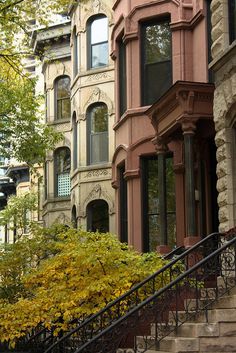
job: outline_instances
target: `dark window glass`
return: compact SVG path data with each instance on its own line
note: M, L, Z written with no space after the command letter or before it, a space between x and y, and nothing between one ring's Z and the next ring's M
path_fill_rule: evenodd
M96 200L91 202L90 202L87 208L88 225L87 229L88 231L97 232L95 231L104 232L109 232L109 223L108 204L103 200Z
M142 49L143 63L142 67L143 73L143 80L142 91L143 105L149 105L155 102L172 84L172 71L171 48L171 33L168 20L163 22L147 24L143 25L142 30Z
M74 78L75 78L78 72L78 38L76 34L76 29L74 29L73 34L73 74Z
M126 111L127 105L127 94L126 83L127 85L126 78L126 46L123 42L122 39L119 43L119 100L120 116Z
M72 125L73 133L73 169L75 170L77 168L78 162L78 133L77 128L76 115L74 112L73 117Z
M48 162L45 162L44 165L44 197L46 201L48 194L47 184L48 182Z
M58 120L63 119L69 119L71 114L70 93L70 78L66 76L59 78L56 82L56 117Z
M54 156L55 170L55 196L61 197L64 196L69 196L70 194L70 174L71 162L70 149L66 147L65 147L57 149Z
M96 18L89 22L88 29L88 64L89 68L95 68L108 65L108 19L104 16L96 17Z
M88 118L88 164L96 164L102 162L108 161L108 117L107 108L105 104L94 105L89 111Z
M127 182L124 177L125 170L125 166L123 166L119 168L119 206L120 226L120 241L128 243L128 218L127 199Z
M77 226L77 219L76 212L76 208L74 205L72 208L72 212L71 217L72 225L76 230Z
M160 222L159 205L158 182L158 162L157 157L151 157L147 158L144 158L142 162L143 193L143 229L144 251L155 251L157 246L160 245ZM168 245L172 247L176 244L176 230L175 225L176 225L175 202L175 188L173 168L173 160L170 155L166 159L166 191L167 213L167 225Z
M229 37L230 45L236 38L236 0L230 0L228 1L229 17Z

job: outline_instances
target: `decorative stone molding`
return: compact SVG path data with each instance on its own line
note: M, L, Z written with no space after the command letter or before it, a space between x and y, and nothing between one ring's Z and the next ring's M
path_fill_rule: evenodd
M85 179L95 178L104 177L109 177L110 179L111 175L111 170L109 169L97 169L95 170L91 170L87 172L82 174L82 178Z
M98 73L89 75L85 81L85 83L97 82L97 81L110 79L112 78L110 74L107 72L100 72L102 73Z
M155 146L155 147L157 154L162 154L167 152L168 151L168 147L166 142L161 138L156 136L156 137L152 139L152 141Z
M64 212L61 212L57 218L56 219L54 223L65 224L67 224L71 222L71 221L68 217Z
M111 215L115 213L114 203L113 199L110 195L106 190L106 189L99 184L96 184L87 197L84 201L81 208L79 213L79 217L85 218L87 216L86 213L87 205L92 201L101 199L107 202L109 207L109 214Z
M87 22L91 16L102 14L104 14L108 18L110 27L113 23L113 15L111 10L105 5L103 1L99 0L94 0L90 9L88 12L87 11L84 17L83 17L81 25L82 25L83 31L86 31L86 26Z
M108 97L106 93L102 91L99 87L95 87L91 93L87 101L84 105L83 107L83 111L86 112L89 106L94 103L100 102L104 102L107 106L108 107L108 111L111 115L113 112L113 104L112 100Z

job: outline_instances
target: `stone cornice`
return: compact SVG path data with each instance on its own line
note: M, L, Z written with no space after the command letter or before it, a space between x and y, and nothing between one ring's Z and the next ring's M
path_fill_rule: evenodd
M172 134L173 132L182 127L183 124L190 123L195 124L197 120L204 119L213 119L213 104L214 86L213 84L182 81L177 81L164 95L145 112L150 118L157 135L166 138Z

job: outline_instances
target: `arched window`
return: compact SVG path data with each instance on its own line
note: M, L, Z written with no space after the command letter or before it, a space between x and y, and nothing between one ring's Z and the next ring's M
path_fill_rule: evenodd
M95 164L108 161L108 115L107 106L103 103L101 103L92 105L88 110L87 119L88 132L87 130L88 140L87 138L88 144L88 164Z
M95 68L108 65L108 21L107 17L103 15L98 15L100 16L92 17L89 21L87 26L88 42L88 68Z
M67 147L61 147L56 150L54 154L54 158L55 184L55 196L58 197L69 196L70 194L70 178L71 158L70 149Z
M73 39L72 37L73 43L73 77L75 78L78 72L78 38L76 32L76 26L73 31Z
M76 230L77 228L77 219L76 212L76 208L75 204L72 208L72 212L71 217L72 225Z
M57 78L55 82L55 116L57 120L66 119L70 119L71 112L70 95L70 78L67 76L63 76L58 78Z
M75 170L77 168L78 164L78 134L77 127L76 114L74 111L73 116L72 122L73 138L73 170Z
M87 228L88 231L97 232L95 231L104 232L108 232L109 230L109 222L108 205L106 201L102 200L95 200L91 202L90 202L87 207L87 215L88 219Z

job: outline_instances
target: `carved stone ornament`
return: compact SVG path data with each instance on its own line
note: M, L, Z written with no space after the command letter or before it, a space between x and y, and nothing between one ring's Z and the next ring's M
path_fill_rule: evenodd
M94 0L92 4L93 11L95 14L100 12L101 4L100 0Z
M54 223L65 224L66 224L70 223L70 219L66 216L64 212L61 212L57 218L56 219Z
M83 175L84 180L85 179L89 178L104 177L109 177L107 176L111 177L111 171L106 169L101 169L99 170L95 169L97 170L93 170L86 172L87 173Z
M103 102L108 105L108 109L110 112L113 108L113 104L111 100L107 95L107 94L100 89L101 88L95 87L97 88L94 88L89 98L85 104L83 108L83 111L86 111L89 106L94 103L102 101Z
M86 13L82 21L83 28L83 32L86 31L86 25L89 18L95 14L97 14L101 13L107 16L109 21L109 25L113 24L113 16L112 12L109 7L106 6L103 1L99 0L93 0L92 5Z
M85 83L96 81L102 80L105 79L111 79L111 76L106 72L100 72L102 73L98 73L90 75L88 77L85 81Z
M96 184L87 197L84 201L81 208L79 216L83 218L87 217L86 212L87 206L91 201L101 199L107 202L109 207L109 213L110 215L114 214L115 210L114 209L114 202L112 198L109 194L105 189L104 187L102 188L100 184Z

